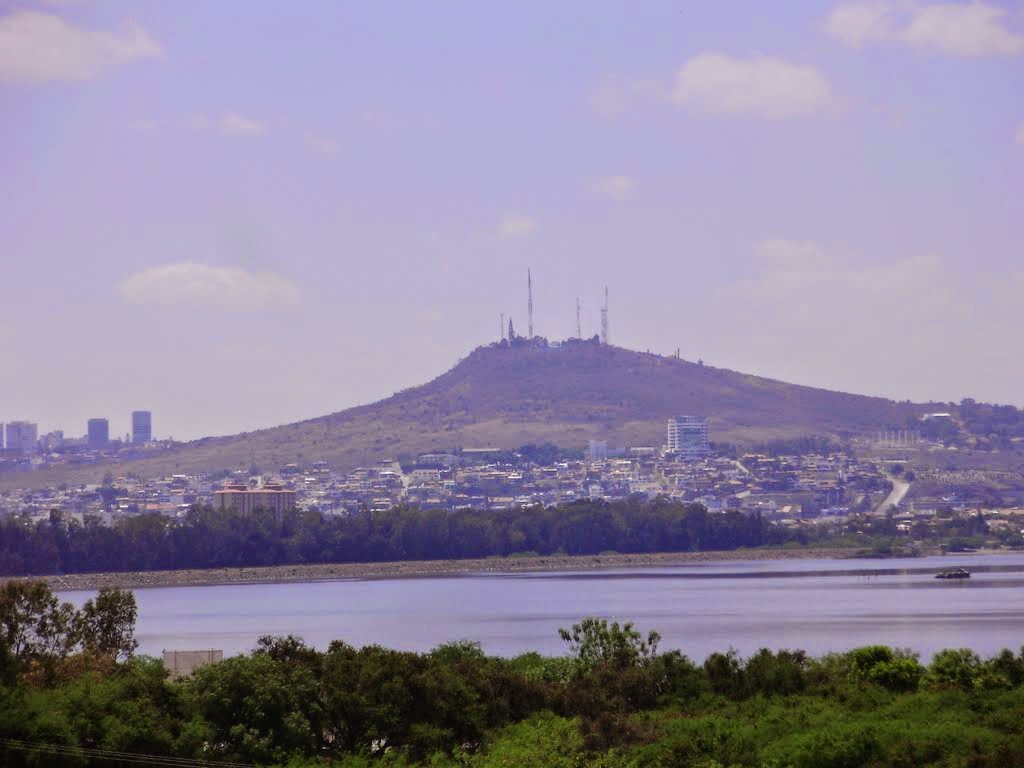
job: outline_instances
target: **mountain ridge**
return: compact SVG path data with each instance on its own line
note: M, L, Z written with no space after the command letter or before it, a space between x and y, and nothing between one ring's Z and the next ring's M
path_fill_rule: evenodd
M595 338L550 344L540 338L480 346L440 376L377 401L306 420L234 435L204 438L186 443L151 458L104 462L68 472L68 480L88 476L91 483L105 471L149 477L174 472L233 470L254 465L267 472L289 463L322 460L342 470L400 454L477 447L515 448L529 442L552 442L563 447L583 447L590 438L616 444L661 446L667 418L683 413L709 416L712 440L745 444L810 435L846 437L888 427L904 428L908 416L924 414L929 406L793 384L675 358L600 344Z

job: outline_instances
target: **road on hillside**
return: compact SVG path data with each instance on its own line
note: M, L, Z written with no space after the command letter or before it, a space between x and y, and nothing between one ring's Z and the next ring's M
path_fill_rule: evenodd
M889 495L878 505L874 511L874 515L884 515L895 506L899 505L903 500L910 488L910 483L893 475L886 475L888 479L892 482L893 488Z

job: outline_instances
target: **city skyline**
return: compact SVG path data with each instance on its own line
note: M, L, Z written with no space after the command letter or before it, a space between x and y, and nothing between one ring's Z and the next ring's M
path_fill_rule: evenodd
M1024 281L1017 255L1024 230L1024 92L1024 7L1009 3L800 2L755 19L739 2L525 5L485 8L309 5L285 18L264 4L100 2L54 6L24 1L0 5L0 95L6 116L0 146L0 263L8 288L0 324L0 365L19 371L3 385L3 419L32 419L48 432L143 399L177 440L236 433L340 411L431 380L477 346L494 340L501 313L527 328L526 271L532 269L536 333L555 339L575 335L575 299L583 298L583 335L598 334L604 285L611 287L614 343L806 385L915 401L983 400L1024 405L1017 386L1024 364L1013 352L1022 329L1017 303ZM53 59L19 43L30 35L67 53Z
M28 442L34 444L56 434L62 439L81 440L89 447L104 447L110 443L140 444L152 441L152 411L131 411L129 418L130 429L122 433L118 429L111 429L109 417L91 417L86 420L84 431L79 435L74 428L69 428L65 425L50 425L45 429L40 429L38 424L47 422L34 417L30 418L12 418L0 419L0 448L12 448L6 442L6 426L13 426L19 451L23 449L19 431L23 426L31 428L33 436ZM100 435L105 437L93 443ZM123 433L126 439L120 438ZM100 430L94 433L93 429Z

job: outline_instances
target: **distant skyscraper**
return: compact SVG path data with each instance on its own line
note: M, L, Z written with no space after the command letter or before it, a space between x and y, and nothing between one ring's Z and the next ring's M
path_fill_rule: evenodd
M131 423L132 427L131 440L133 444L149 443L152 439L152 415L150 411L133 411L131 415Z
M87 428L87 442L89 448L105 448L109 443L109 423L107 419L101 418L88 419Z
M28 453L34 451L38 438L38 429L37 424L25 421L11 421L6 426L6 446L7 450L19 453Z
M4 450L5 442L4 437L5 425L0 421L0 450Z
M705 457L710 453L708 419L702 416L678 416L668 420L667 429L667 452L686 459L697 459Z

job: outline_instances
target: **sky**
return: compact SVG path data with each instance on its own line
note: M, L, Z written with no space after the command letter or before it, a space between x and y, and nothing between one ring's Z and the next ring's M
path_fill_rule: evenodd
M1014 1L826 0L751 5L747 0L437 3L94 0L0 0L0 422L25 418L75 437L90 417L109 417L112 435L127 433L132 409L152 410L155 437L186 439L271 426L371 402L439 375L476 347L498 339L501 313L526 332L526 269L534 279L535 332L554 340L575 335L575 301L582 302L584 336L597 333L604 286L608 286L611 343L804 384L915 401L975 399L1024 405L1024 4Z

